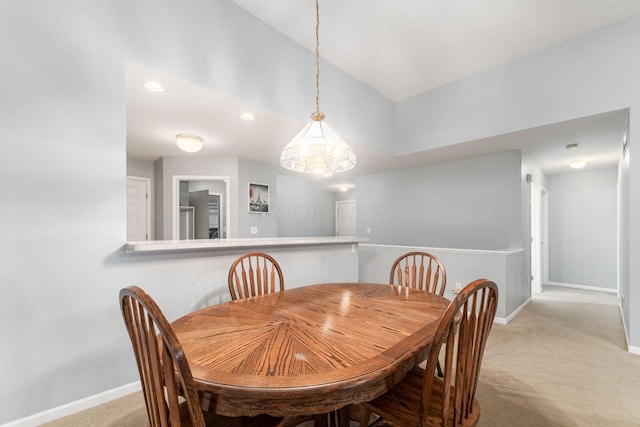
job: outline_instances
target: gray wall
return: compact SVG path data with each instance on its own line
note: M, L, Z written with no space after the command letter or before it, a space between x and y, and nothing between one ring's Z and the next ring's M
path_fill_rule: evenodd
M357 178L357 236L367 236L372 244L382 244L492 250L522 247L521 234L521 153L516 150L502 153L390 172L368 175Z
M551 282L598 287L616 290L617 286L617 169L606 169L548 176L549 212L549 278Z
M455 144L534 127L626 108L630 108L630 128L629 151L621 173L621 199L619 239L620 289L625 298L622 304L624 321L632 351L640 355L640 263L631 263L632 259L640 259L640 168L632 165L634 123L640 122L640 86L637 79L640 74L640 58L636 48L640 40L640 18L636 17L571 40L505 65L489 70L399 103L395 111L397 148L396 153L400 154Z
M306 123L313 94L314 55L230 2L197 0L81 1L8 0L0 2L0 58L2 73L0 84L0 191L17 209L1 209L2 242L0 276L4 292L0 301L0 365L8 367L0 382L0 424L117 387L139 379L117 302L119 288L137 283L151 291L171 319L188 310L211 291L213 274L220 274L204 256L131 257L122 253L126 235L126 125L125 72L127 58L155 67ZM323 61L323 108L335 129L351 141L367 141L383 149L391 143L393 103ZM344 271L308 271L307 281L349 280ZM328 255L320 258L324 262L341 262ZM344 257L350 265L358 264L355 256ZM211 169L197 172L210 175Z
M278 237L278 225L276 217L276 208L278 204L278 192L276 174L278 167L270 164L240 159L238 162L238 226L237 237ZM249 183L265 184L269 186L269 213L249 213ZM250 234L252 227L257 227L257 234Z
M278 201L277 211L278 231L278 237L325 236L335 236L335 193L324 191L322 182L286 175L277 175Z
M122 248L126 237L126 129L125 70L127 58L158 68L306 123L313 92L314 55L230 2L197 0L80 1L6 0L0 3L0 94L0 193L18 209L0 209L2 236L0 279L4 289L0 304L0 365L7 367L0 384L0 424L134 381L138 376L115 297L121 287L136 283L150 290L171 319L191 309L211 292L211 284L227 268L204 257L170 255L149 257L124 256ZM334 127L344 138L384 151L411 152L629 107L631 128L640 121L640 58L637 54L640 19L632 19L396 105L323 61L323 109ZM629 261L640 258L640 168L631 166L631 146L621 173L621 258L624 318L631 345L640 350L640 264ZM328 279L326 271L308 272L309 280L331 281L349 269L347 265ZM513 218L509 216L503 243L511 244ZM328 251L322 262L333 262Z

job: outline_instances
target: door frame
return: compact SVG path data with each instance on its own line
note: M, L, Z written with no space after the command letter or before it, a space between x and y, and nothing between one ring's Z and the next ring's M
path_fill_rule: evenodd
M180 190L179 185L180 181L221 181L225 182L225 192L227 195L227 202L224 207L225 213L225 220L224 227L227 229L226 236L230 236L231 229L229 221L230 219L230 196L230 177L228 176L191 175L173 175L172 178L172 236L173 240L179 240L179 204Z
M549 257L548 248L548 190L543 186L530 181L530 248L530 284L532 293L541 293L543 284L548 283L548 261Z

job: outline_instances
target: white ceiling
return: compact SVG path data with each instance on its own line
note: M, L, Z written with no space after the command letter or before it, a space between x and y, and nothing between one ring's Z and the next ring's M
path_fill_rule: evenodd
M321 57L393 101L397 102L446 84L531 54L605 26L640 14L640 1L634 0L319 0L320 18L320 53ZM232 0L237 4L280 32L310 50L315 51L315 0Z
M452 1L416 0L320 0L320 53L323 58L392 100L398 101L532 53L617 21L640 14L640 0L460 0ZM194 133L204 138L205 146L198 156L228 155L277 164L280 150L304 124L140 64L130 63L127 68L127 149L130 156L151 161L163 156L187 155L175 146L175 134ZM569 172L567 161L577 156L590 161L589 168L614 167L619 153L627 112L618 111L510 134L405 156L396 157L353 143L359 163L352 171L325 180L328 187L352 183L356 175L521 148L548 174ZM313 0L232 0L237 4L310 50L315 48L315 4ZM168 90L161 94L148 91L141 86L144 80L161 80ZM256 121L246 122L239 119L239 113L250 109L257 117ZM565 145L579 142L581 149L574 151L565 150Z

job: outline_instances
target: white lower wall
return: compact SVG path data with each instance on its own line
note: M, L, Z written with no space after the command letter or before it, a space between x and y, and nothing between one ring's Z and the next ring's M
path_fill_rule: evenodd
M530 297L530 289L525 277L523 258L524 249L497 251L470 250L458 249L360 244L359 257L359 282L388 283L390 268L397 257L409 251L423 251L433 254L441 260L445 267L447 275L447 284L444 296L450 299L456 297L451 291L458 282L463 286L479 278L485 278L495 282L498 287L499 294L496 321L506 323L521 306L527 303Z

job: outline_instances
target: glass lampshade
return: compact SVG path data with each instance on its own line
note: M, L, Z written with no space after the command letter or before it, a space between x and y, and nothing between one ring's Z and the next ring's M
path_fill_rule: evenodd
M347 171L356 165L356 154L332 128L321 120L313 120L304 127L282 150L280 160L281 166L292 171L307 173L314 173L319 175L330 176L335 172Z

